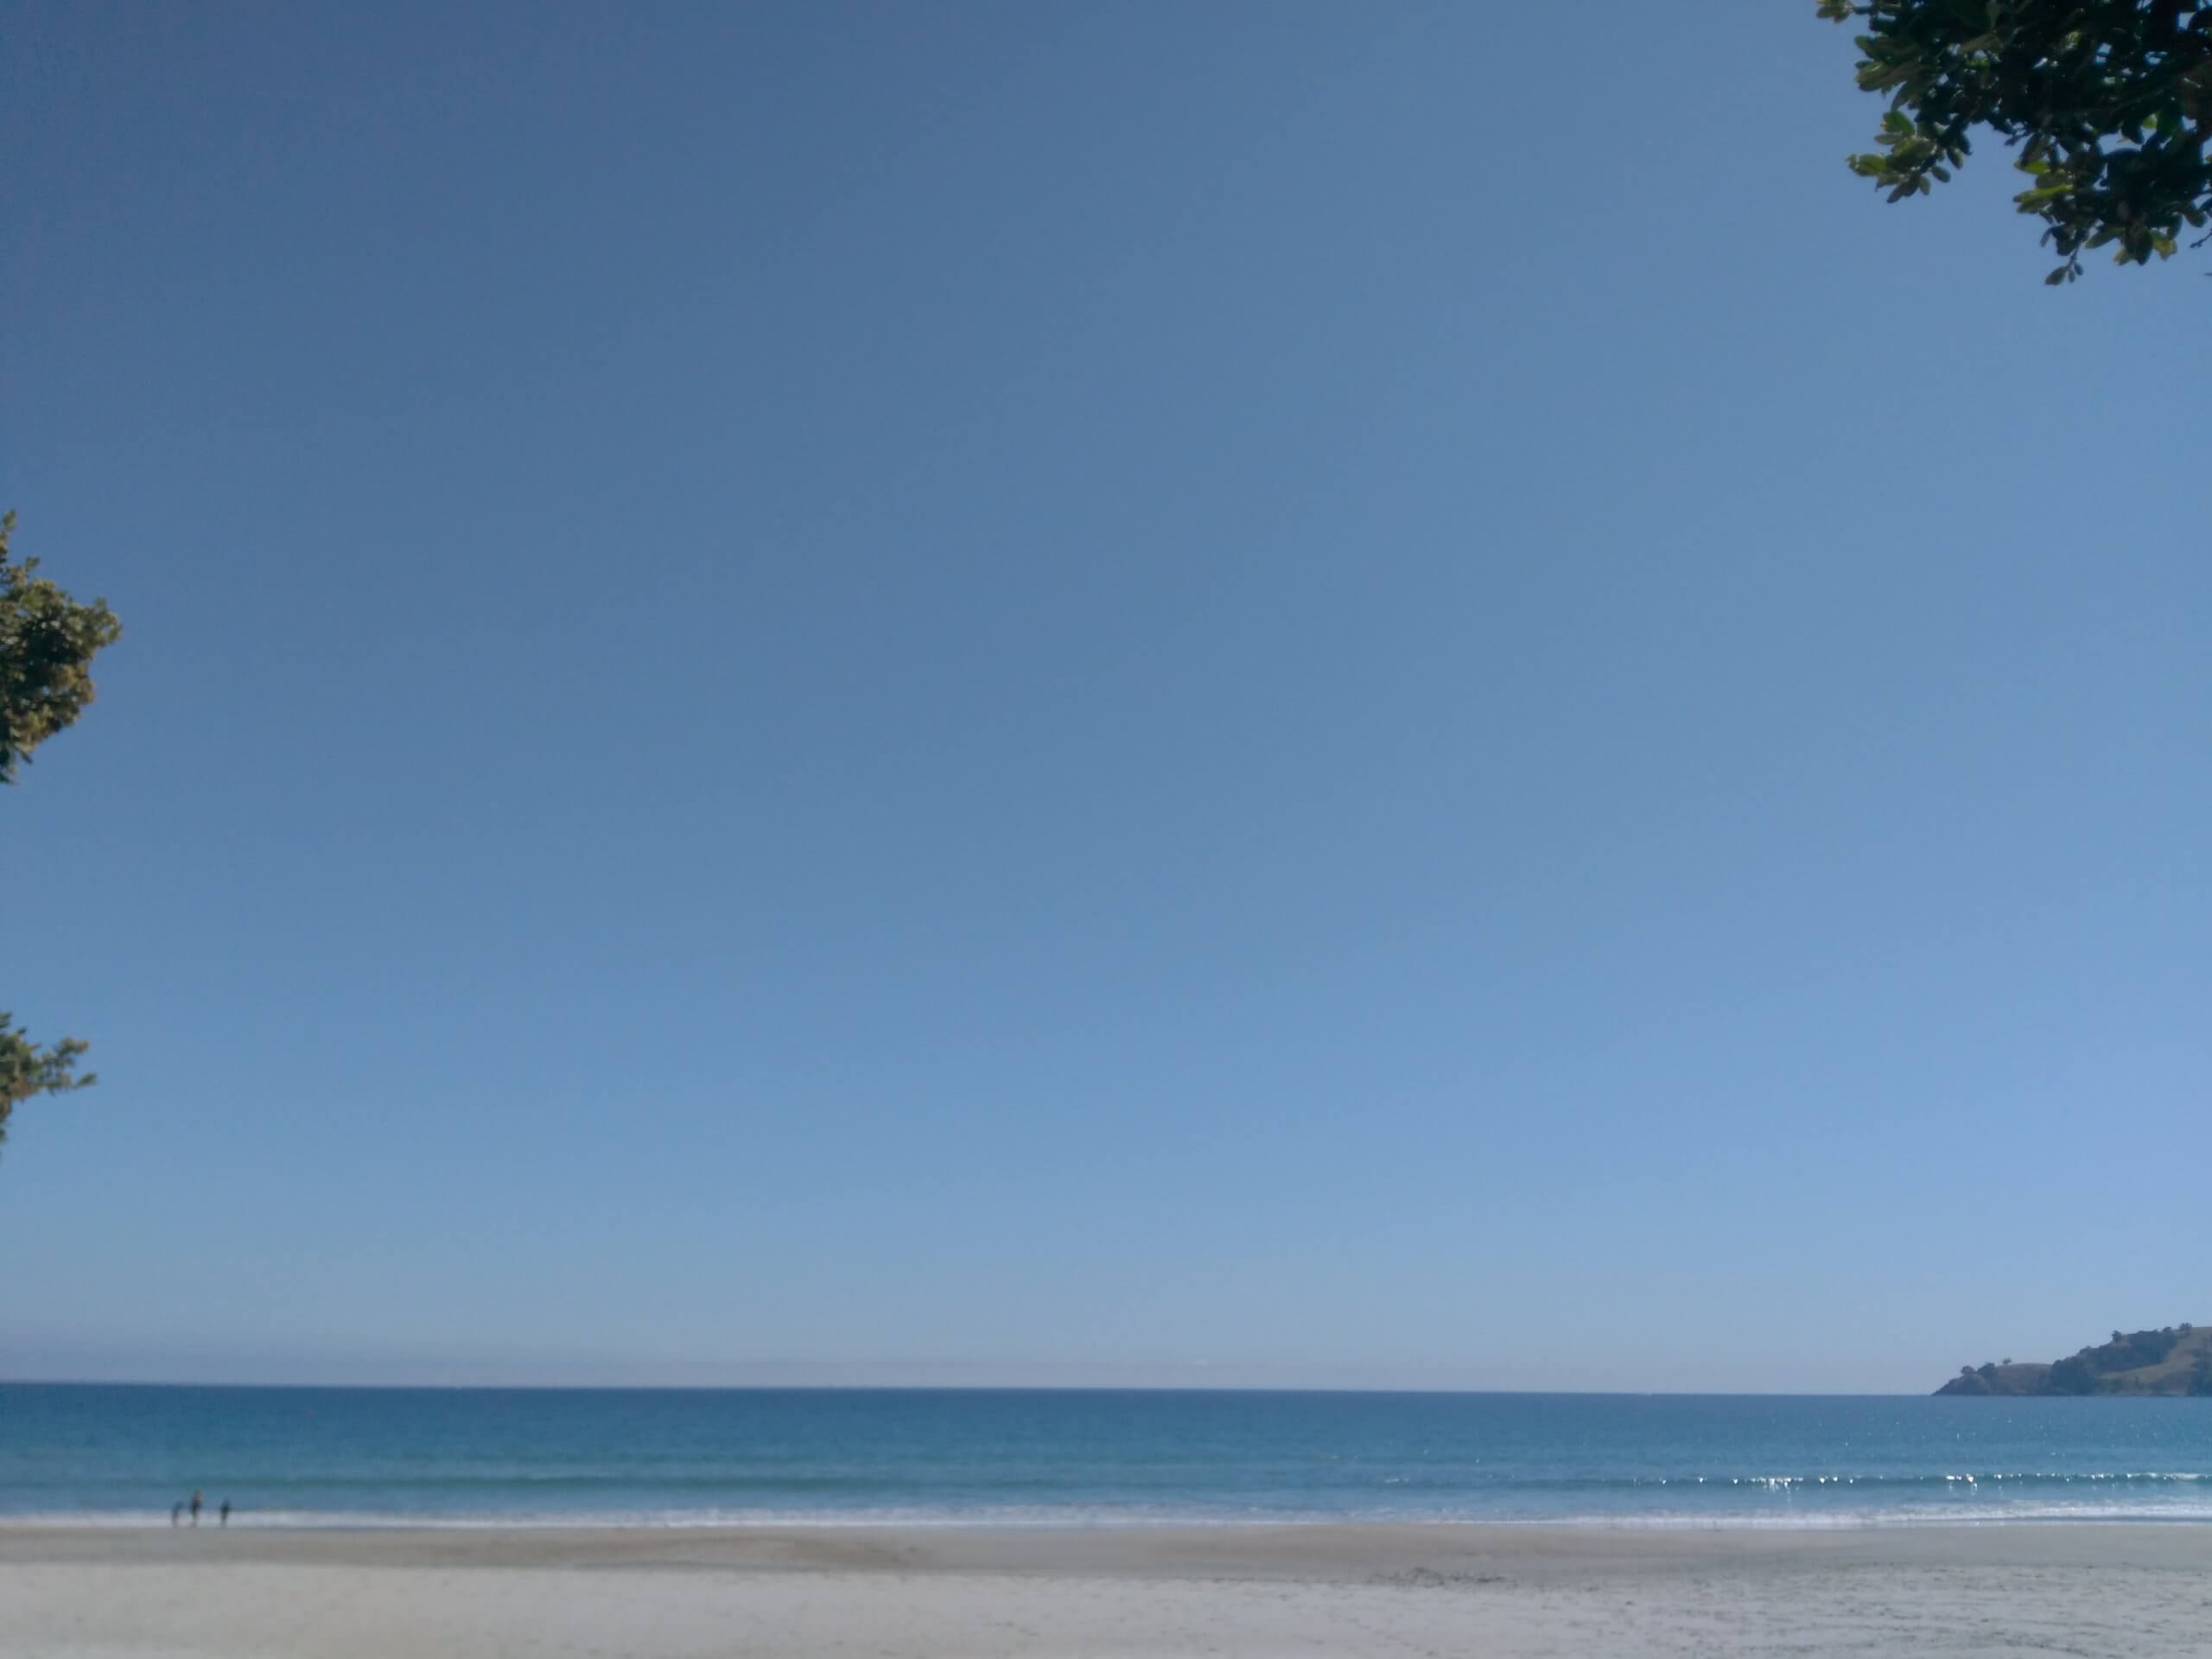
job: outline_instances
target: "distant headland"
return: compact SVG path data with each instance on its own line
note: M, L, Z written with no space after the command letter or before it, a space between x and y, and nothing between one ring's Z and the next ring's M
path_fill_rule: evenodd
M2109 1341L2052 1363L2001 1361L1967 1366L1935 1392L1941 1395L2212 1395L2212 1328L2183 1323L2161 1329L2113 1333Z

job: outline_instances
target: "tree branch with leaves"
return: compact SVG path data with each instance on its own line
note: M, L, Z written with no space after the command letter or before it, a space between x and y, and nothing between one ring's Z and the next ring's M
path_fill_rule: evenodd
M75 1068L88 1046L80 1039L67 1039L41 1048L14 1027L11 1014L0 1011L0 1145L5 1142L8 1121L16 1105L35 1096L68 1092L92 1085L97 1075L88 1072L78 1076Z
M1857 84L1890 99L1874 151L1850 156L1848 165L1896 201L1929 192L1967 161L1974 129L1987 127L2018 152L2015 165L2033 181L2014 198L2021 212L2045 221L2042 238L2063 260L2044 279L2053 285L2078 278L2084 251L2112 246L2116 263L2138 264L2173 255L2184 229L2207 230L2212 213L2212 4L2184 0L1818 0L1818 15L1840 22L1862 20Z
M0 784L14 784L17 767L40 743L73 723L95 697L90 666L93 655L120 636L120 623L103 599L79 604L52 581L38 575L39 560L12 561L9 551L16 519L12 512L0 517Z
M0 784L16 783L17 770L39 744L74 722L96 695L89 668L93 656L120 636L120 624L103 599L81 604L39 572L36 559L12 560L9 550L16 518L11 512L0 517ZM87 1045L73 1038L41 1047L14 1026L12 1014L0 1012L0 1141L4 1141L8 1120L17 1103L37 1096L73 1091L94 1083L94 1075L75 1071Z

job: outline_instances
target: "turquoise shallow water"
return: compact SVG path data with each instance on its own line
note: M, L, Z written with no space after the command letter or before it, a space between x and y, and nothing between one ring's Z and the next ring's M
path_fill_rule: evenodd
M169 1505L195 1487L238 1505L234 1524L696 1524L777 1521L1109 1525L1330 1519L1545 1521L1603 1524L1803 1526L2045 1519L2212 1520L2212 1400L1991 1400L1875 1397L940 1390L478 1390L167 1388L0 1384L0 1518L167 1522Z

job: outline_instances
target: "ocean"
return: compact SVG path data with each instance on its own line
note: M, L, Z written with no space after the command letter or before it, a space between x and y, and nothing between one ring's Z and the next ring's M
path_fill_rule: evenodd
M1511 1521L1638 1526L1818 1526L2063 1520L2212 1521L2212 1400L915 1389L548 1390L148 1387L0 1383L0 1520L168 1525L171 1505L198 1488L244 1526L869 1523L1091 1526L1320 1521Z

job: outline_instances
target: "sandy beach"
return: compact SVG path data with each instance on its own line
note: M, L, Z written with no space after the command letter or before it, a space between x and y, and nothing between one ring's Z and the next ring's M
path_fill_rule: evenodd
M14 1659L259 1659L259 1656L646 1656L886 1655L929 1659L1000 1656L1547 1655L2202 1655L2212 1651L2212 1527L2105 1524L1804 1531L1650 1531L1458 1526L1027 1531L871 1529L407 1531L0 1529L0 1650Z

